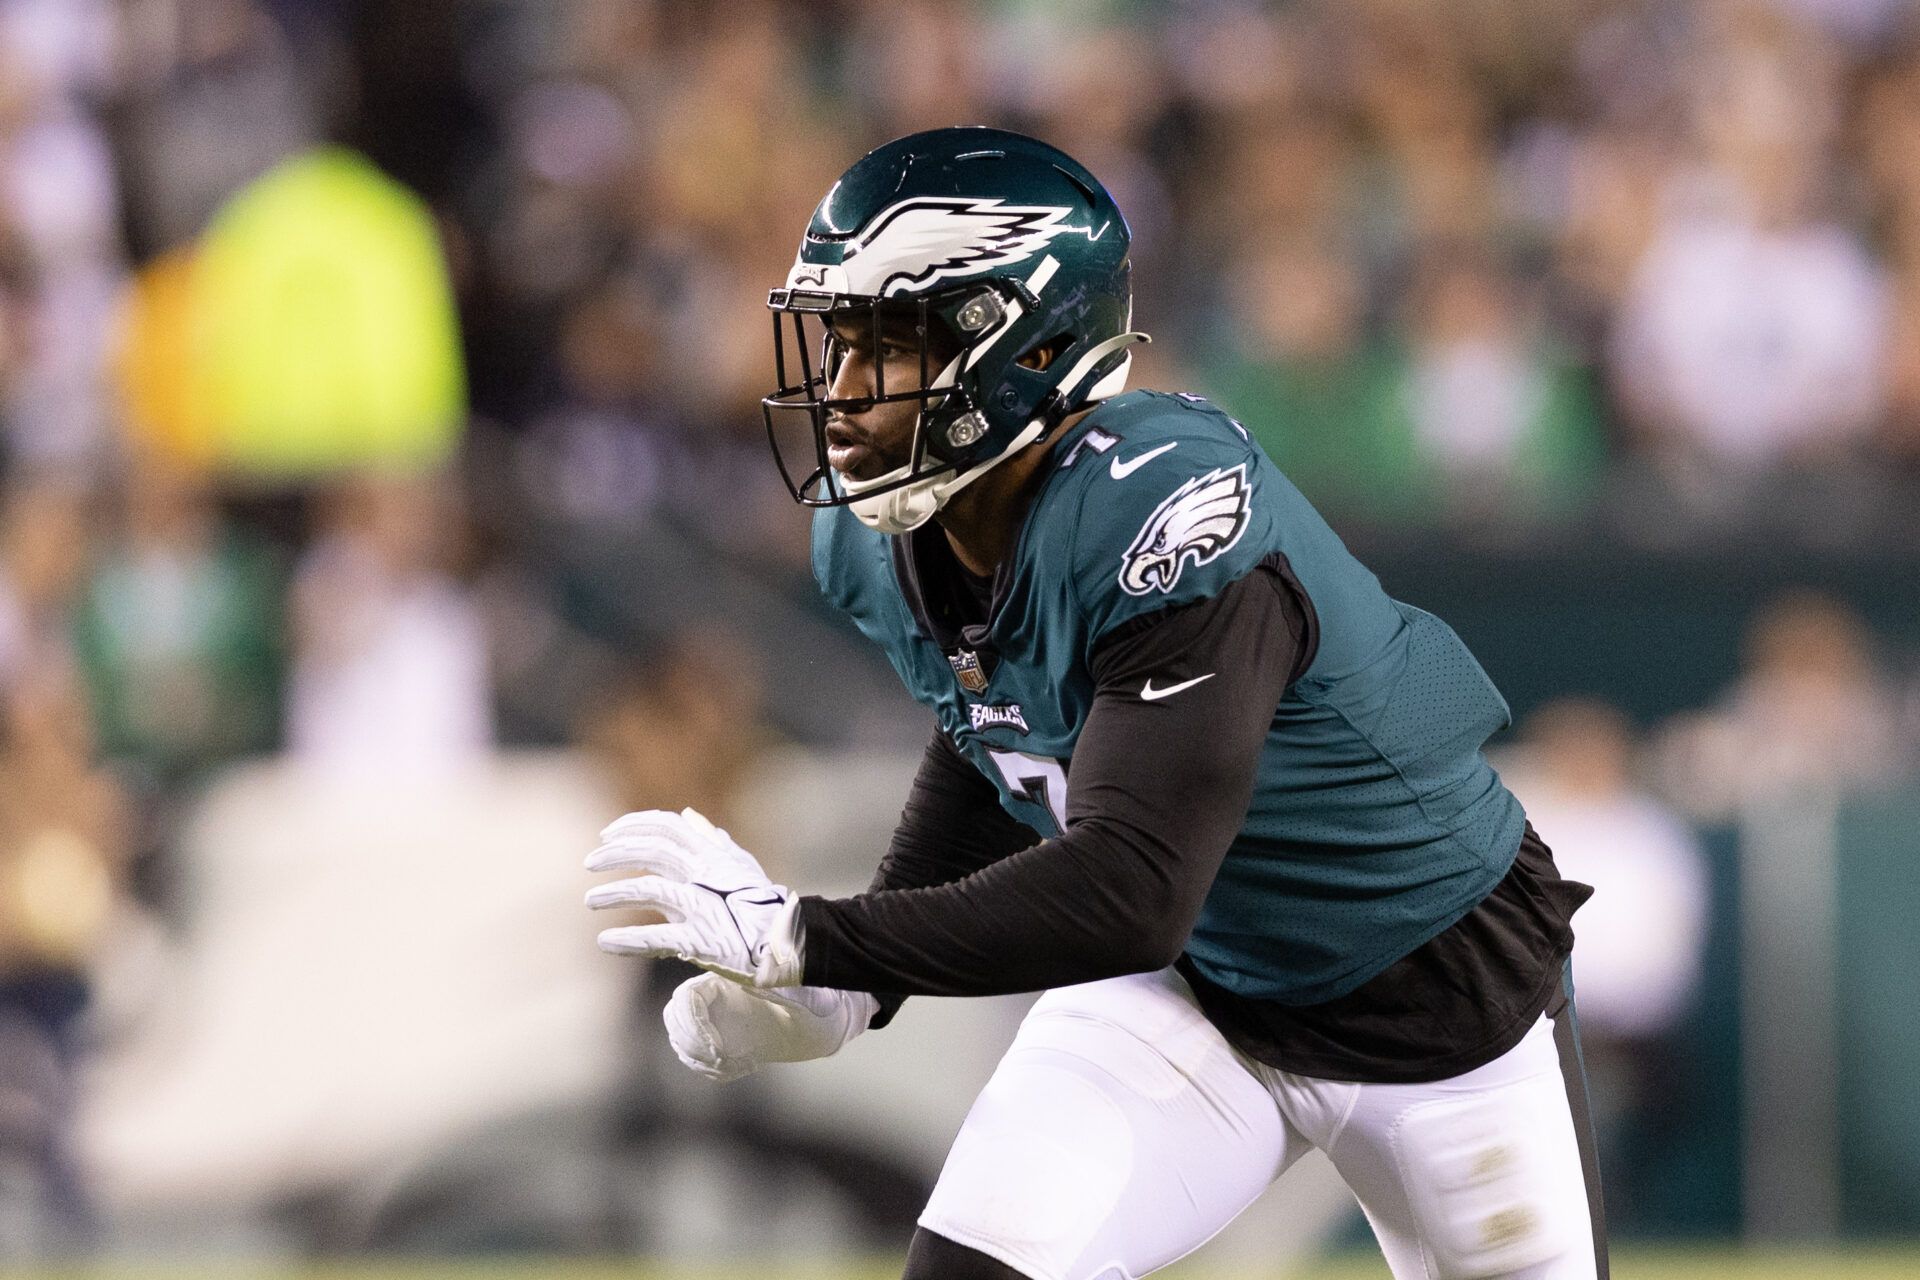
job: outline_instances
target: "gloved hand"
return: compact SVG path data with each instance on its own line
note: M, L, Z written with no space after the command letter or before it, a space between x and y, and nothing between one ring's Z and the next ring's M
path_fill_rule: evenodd
M610 928L597 935L599 948L612 954L682 958L742 984L764 987L796 986L801 982L803 963L796 928L798 897L783 886L773 884L755 858L693 809L678 812L642 811L622 817L601 832L602 844L585 859L588 871L638 870L649 874L594 886L585 896L589 908L628 907L654 909L667 917L668 923Z
M769 1063L812 1060L834 1054L865 1030L880 1005L871 994L805 986L762 991L749 989L713 974L702 974L677 987L662 1013L671 1045L682 1063L697 1073L722 1083L741 1078Z

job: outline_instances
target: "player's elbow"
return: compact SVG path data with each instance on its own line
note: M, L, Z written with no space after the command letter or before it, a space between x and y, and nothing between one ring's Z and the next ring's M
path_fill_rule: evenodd
M1124 949L1125 972L1148 972L1168 967L1178 959L1184 948L1188 930L1176 921L1171 923L1162 915L1157 918L1150 916L1140 921L1138 927L1128 931L1128 943Z

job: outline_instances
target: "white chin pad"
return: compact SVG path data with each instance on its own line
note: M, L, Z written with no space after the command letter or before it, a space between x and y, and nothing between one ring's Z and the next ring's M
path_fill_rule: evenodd
M838 481L844 491L855 498L849 505L856 517L869 527L886 534L904 533L925 523L937 511L939 504L931 489L932 480L923 481L869 497L859 497L862 492L900 480L909 474L909 468L904 466L865 481L839 475Z
M908 532L927 522L938 511L940 503L929 482L907 486L871 498L857 500L850 505L857 518L870 527L889 535Z

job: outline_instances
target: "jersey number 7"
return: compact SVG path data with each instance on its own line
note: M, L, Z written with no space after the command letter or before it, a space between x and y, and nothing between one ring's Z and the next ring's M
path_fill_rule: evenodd
M1017 752L988 749L988 754L1001 774L1010 793L1048 811L1059 833L1064 833L1066 825L1065 808L1067 789L1066 773L1063 762L1057 759Z

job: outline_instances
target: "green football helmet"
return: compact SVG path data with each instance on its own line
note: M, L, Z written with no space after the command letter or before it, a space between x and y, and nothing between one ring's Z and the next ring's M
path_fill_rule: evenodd
M778 388L762 400L770 445L795 501L808 506L850 506L863 523L890 534L924 524L949 498L1004 459L1048 435L1071 413L1123 391L1131 356L1126 348L1148 337L1131 331L1130 228L1106 189L1082 166L1052 146L1018 134L984 127L954 127L919 133L889 143L863 157L834 184L813 215L784 288L771 290ZM859 414L876 403L918 400L918 417L905 465L864 482L842 475L828 465L828 416ZM878 349L883 326L918 336L920 377L912 388L876 386L872 397L832 399L831 387L846 346L839 335L870 332ZM810 430L811 456L797 468L783 454L777 422L801 414ZM1021 357L1048 345L1056 350L1045 370L1021 365Z

